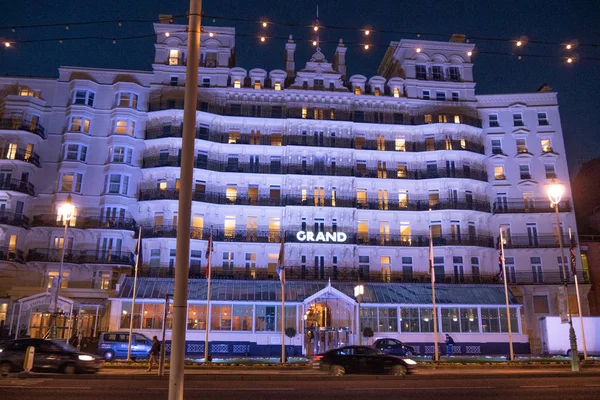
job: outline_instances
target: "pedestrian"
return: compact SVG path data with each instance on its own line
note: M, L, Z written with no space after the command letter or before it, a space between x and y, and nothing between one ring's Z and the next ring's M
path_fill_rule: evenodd
M452 337L448 334L445 335L445 340L447 351L447 356L451 357L453 354L453 349L454 341Z
M151 349L150 350L148 354L149 356L149 365L147 370L145 371L150 372L151 372L152 367L154 364L158 364L158 359L160 352L160 343L157 338L157 336L153 336Z

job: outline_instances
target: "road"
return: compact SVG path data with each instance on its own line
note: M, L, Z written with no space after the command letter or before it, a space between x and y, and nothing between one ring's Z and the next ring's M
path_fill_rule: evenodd
M426 378L413 377L379 380L375 377L348 377L317 380L306 379L286 380L254 379L236 380L234 376L230 379L202 380L186 381L184 391L186 399L220 400L233 399L283 399L287 400L322 399L332 400L367 399L371 400L410 399L495 399L559 400L600 399L600 379L596 377L510 377L502 376L479 379L475 376L448 378L437 377L433 375ZM52 378L22 379L9 378L0 380L0 399L72 400L77 399L94 400L111 400L124 399L139 400L168 399L168 379L139 380L87 379L56 379Z

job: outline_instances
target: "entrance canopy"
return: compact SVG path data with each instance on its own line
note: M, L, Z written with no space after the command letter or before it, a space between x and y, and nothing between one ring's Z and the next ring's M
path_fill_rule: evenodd
M34 312L41 311L47 312L53 303L54 301L54 295L49 292L45 292L19 299L14 303L19 304L21 313L30 310ZM66 313L70 313L74 302L67 298L60 296L59 295L57 307L59 311Z
M211 300L220 301L239 301L268 302L281 301L281 286L279 281L237 280L211 280ZM361 303L386 304L431 304L431 288L430 284L412 283L361 283L364 287L364 293L361 298ZM436 304L505 305L504 289L502 285L438 284L436 288ZM320 297L328 286L328 282L302 281L287 281L285 288L286 302L307 302L315 296ZM138 278L136 299L164 299L165 295L174 293L174 280L167 278ZM188 300L207 301L207 282L203 279L189 279L188 284ZM337 293L347 301L354 299L354 287L357 283L341 282L333 282L328 290L332 296ZM115 299L131 299L133 292L133 278L129 277L124 279ZM516 298L509 291L509 302L514 305L518 304Z

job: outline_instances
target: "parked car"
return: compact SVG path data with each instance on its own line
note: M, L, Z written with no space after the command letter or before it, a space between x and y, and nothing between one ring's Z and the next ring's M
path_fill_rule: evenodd
M406 356L410 356L415 354L415 349L411 346L405 344L399 340L390 338L384 338L380 339L377 339L372 346L382 351L386 354L393 355Z
M129 339L129 332L105 332L100 335L98 346L97 354L103 357L105 361L109 361L117 359L123 359L127 358L127 351ZM131 357L135 359L148 358L148 354L152 346L151 340L142 334L138 333L133 333L133 337L131 345Z
M95 355L79 352L73 347L63 342L56 340L52 340L27 338L25 339L20 339L9 342L0 350L0 375L4 376L11 372L18 372L22 371L26 352L28 347L33 346L35 350L34 355L32 372L59 372L69 374L91 372L97 372L101 367L101 362Z
M341 348L333 349L317 355L313 356L313 368L329 372L330 375L339 376L349 373L387 373L399 376L408 374L414 371L416 366L416 362L410 359L387 355L377 349L367 346L347 346Z

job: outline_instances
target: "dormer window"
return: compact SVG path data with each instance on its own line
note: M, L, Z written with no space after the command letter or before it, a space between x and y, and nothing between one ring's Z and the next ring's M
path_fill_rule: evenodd
M234 88L238 89L241 88L241 79L237 78L234 81Z
M302 115L301 113L302 119L306 119L307 117L307 107L303 106L302 109Z
M314 88L317 89L322 89L324 87L324 83L322 79L315 79L314 82Z
M443 67L441 66L433 66L432 69L432 73L433 79L437 81L441 81L444 80Z
M398 98L400 97L400 92L399 88L393 88L393 97Z
M26 97L30 97L34 95L34 91L28 88L20 88L19 91L19 96Z
M130 92L121 92L117 94L116 105L119 107L128 107L136 109L137 107L138 99L138 95L134 93Z
M258 80L257 79L254 83L254 89L261 89L261 82Z
M453 66L455 67L450 67L448 68L448 72L449 80L452 81L458 82L461 78L460 75L460 71L459 67Z
M380 88L379 87L375 87L377 88L374 88L374 95L376 96L380 96L381 92Z
M361 87L359 86L355 86L354 90L354 94L357 95L361 95L362 91L361 92Z
M169 56L168 65L179 65L179 50L175 49L171 49L169 52Z
M275 81L274 90L281 90L281 84L278 80L276 83Z
M417 64L416 67L416 79L422 80L426 80L427 78L426 65L422 64Z

